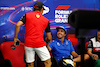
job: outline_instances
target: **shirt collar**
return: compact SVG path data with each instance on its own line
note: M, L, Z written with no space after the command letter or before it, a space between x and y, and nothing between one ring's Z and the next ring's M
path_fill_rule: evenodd
M95 38L96 41L99 41L97 39L97 35Z
M57 42L63 42L57 38L56 37ZM64 42L66 42L66 39L64 39Z
M33 12L38 13L42 15L40 11L35 11Z

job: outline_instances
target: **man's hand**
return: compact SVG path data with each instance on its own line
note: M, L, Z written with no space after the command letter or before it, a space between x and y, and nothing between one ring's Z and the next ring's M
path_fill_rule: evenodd
M21 41L17 38L14 38L14 44L15 42L15 41L19 41L19 42Z
M93 54L92 57L94 60L98 60L99 57L97 56L99 55Z
M75 67L76 67L76 62L73 62L74 66Z

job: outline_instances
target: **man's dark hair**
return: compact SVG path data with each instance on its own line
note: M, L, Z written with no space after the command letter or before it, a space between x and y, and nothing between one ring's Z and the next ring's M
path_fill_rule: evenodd
M43 8L34 8L34 11L38 10L39 11Z
M39 11L43 8L45 10L43 6L45 5L41 2L36 2L34 5L34 11L38 10Z

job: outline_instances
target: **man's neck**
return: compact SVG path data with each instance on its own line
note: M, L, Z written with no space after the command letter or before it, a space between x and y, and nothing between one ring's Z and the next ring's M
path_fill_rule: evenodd
M62 41L62 44L64 42L64 38L60 38L62 39L58 39Z
M98 38L97 39L100 43L100 38Z
M36 10L34 10L40 12L42 15L42 11Z

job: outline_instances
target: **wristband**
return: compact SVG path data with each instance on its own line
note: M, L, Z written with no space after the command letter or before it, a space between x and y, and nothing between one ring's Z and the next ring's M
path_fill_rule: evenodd
M92 59L95 54L92 54L91 58L92 56Z
M80 55L75 56L78 57Z

